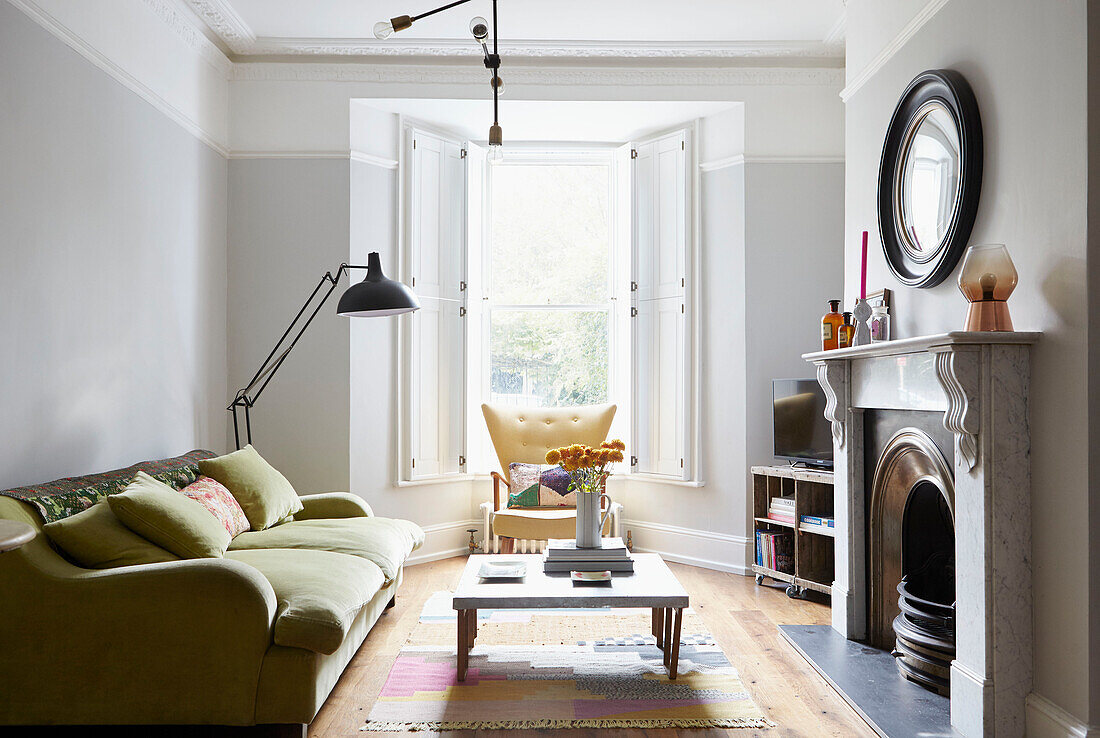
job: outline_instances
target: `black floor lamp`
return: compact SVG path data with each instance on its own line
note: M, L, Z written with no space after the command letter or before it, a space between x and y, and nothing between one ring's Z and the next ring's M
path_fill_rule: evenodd
M363 281L350 286L341 296L337 308L337 314L350 317L380 317L412 312L421 308L417 297L406 284L384 277L378 252L370 252L367 267L342 263L335 273L326 272L247 386L237 392L228 410L232 413L236 448L241 449L239 433L238 409L243 408L247 443L251 443L250 410L303 334L335 289L341 277L351 269L367 269L367 274ZM323 295L292 338L288 340L319 293ZM322 292L327 282L329 288Z

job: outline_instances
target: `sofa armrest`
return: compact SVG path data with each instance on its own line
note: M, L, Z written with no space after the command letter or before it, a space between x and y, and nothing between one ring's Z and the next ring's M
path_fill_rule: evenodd
M360 517L373 517L373 511L369 504L359 496L345 492L325 492L299 496L304 509L294 515L295 520L326 519Z
M0 700L0 725L55 722L86 723L193 723L201 713L207 723L246 724L253 720L260 667L271 643L277 601L272 587L259 571L240 562L223 559L196 559L95 571L73 567L42 547L15 552L0 557L0 589L13 594L0 600L0 642L4 642L6 668L0 670L0 693L21 695L19 700Z

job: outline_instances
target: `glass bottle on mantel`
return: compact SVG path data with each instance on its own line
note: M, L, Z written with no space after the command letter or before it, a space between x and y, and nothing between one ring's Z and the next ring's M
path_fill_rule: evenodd
M838 327L838 348L847 348L851 346L854 336L855 328L852 322L852 312L844 312L842 315L843 324Z
M823 317L821 322L822 340L822 350L830 350L838 348L838 337L839 329L843 323L843 319L839 309L841 300L828 300L829 310Z

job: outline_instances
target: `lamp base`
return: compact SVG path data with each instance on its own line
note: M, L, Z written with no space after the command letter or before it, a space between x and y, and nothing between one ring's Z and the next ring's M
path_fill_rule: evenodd
M1007 301L1001 300L983 300L970 303L967 313L965 331L1010 331L1014 330L1007 305Z

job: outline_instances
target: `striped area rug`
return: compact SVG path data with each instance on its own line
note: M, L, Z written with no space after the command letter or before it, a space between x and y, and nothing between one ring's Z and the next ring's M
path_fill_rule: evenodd
M678 679L670 682L651 631L649 609L479 610L479 629L466 681L455 681L456 620L448 592L438 592L428 600L414 631L400 652L362 731L429 731L483 729L525 730L555 728L761 728L773 726L751 699L737 673L695 613L685 610Z

